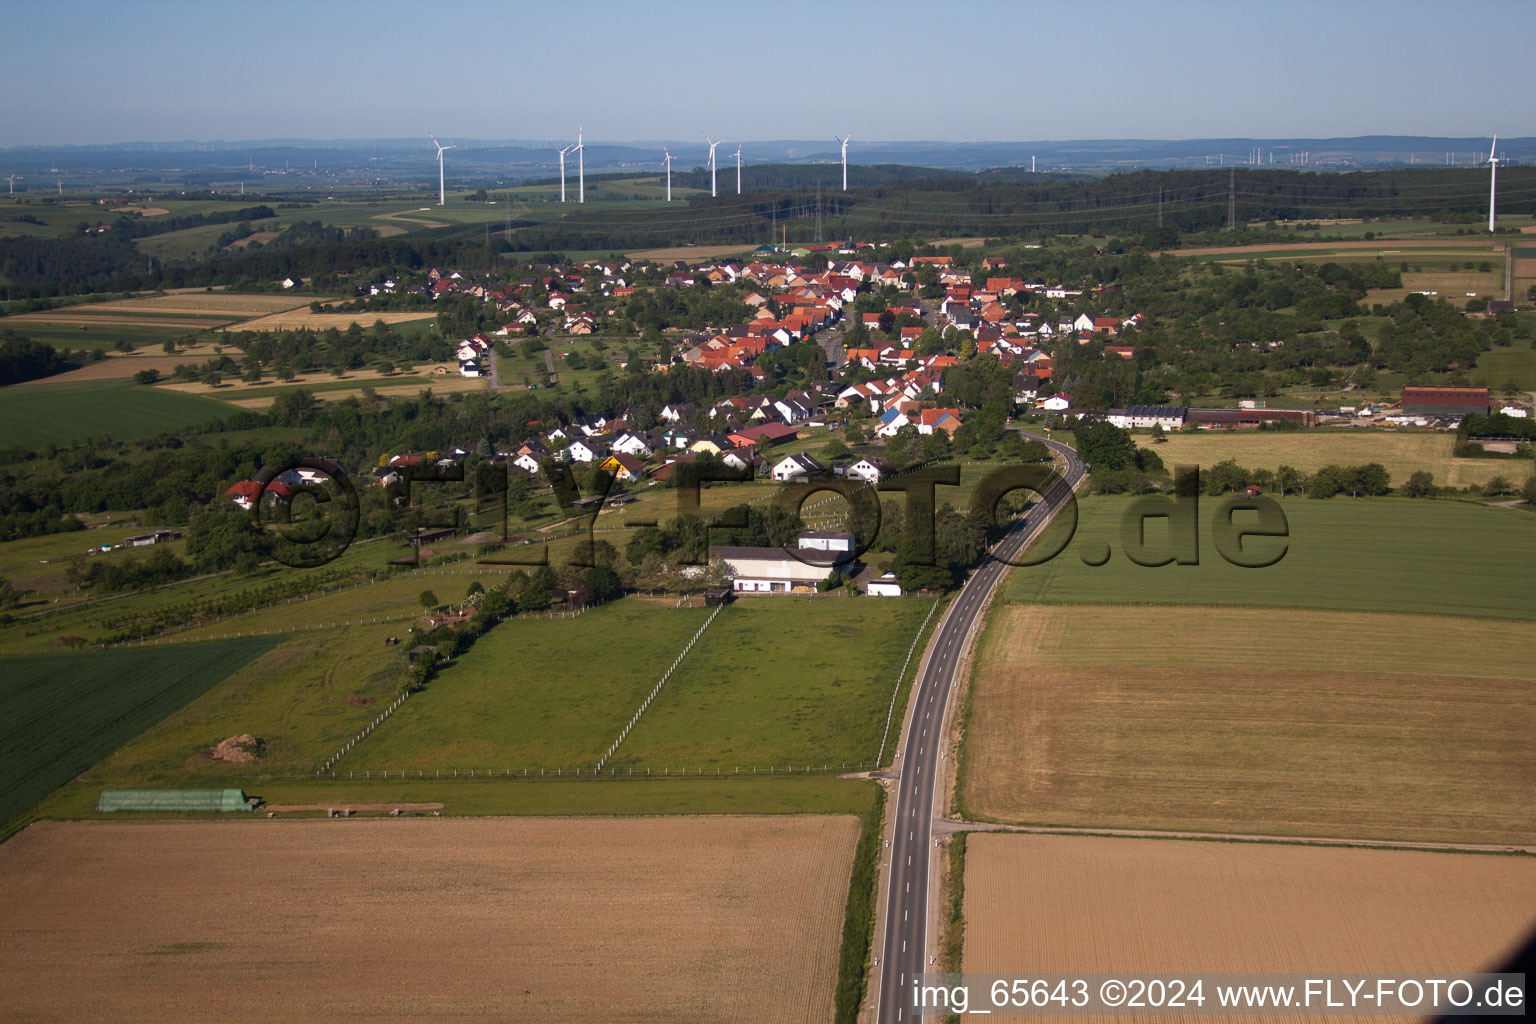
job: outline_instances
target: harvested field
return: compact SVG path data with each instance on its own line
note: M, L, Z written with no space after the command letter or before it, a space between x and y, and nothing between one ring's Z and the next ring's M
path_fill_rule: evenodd
M307 305L310 299L282 294L243 294L190 289L165 294L92 305L88 308L115 311L159 311L181 313L228 313L232 315L248 315L274 313Z
M50 385L86 382L130 379L139 371L153 369L165 376L170 375L178 364L202 362L194 355L184 353L174 356L136 352L131 354L109 353L107 358L67 372L11 386L18 388L38 388Z
M184 328L189 331L206 330L225 326L231 322L228 318L214 319L186 316L155 316L125 313L102 313L98 314L49 312L17 314L5 318L7 324L38 323L66 326L86 324L134 325Z
M1536 859L1482 855L1080 837L974 834L966 840L963 967L966 972L1112 972L1120 976L1157 972L1366 972L1373 975L1434 973L1435 978L1494 968L1526 937L1536 916Z
M974 672L963 754L962 800L967 812L987 819L1041 825L1464 843L1536 843L1536 826L1525 808L1536 783L1536 750L1528 740L1536 724L1536 644L1528 625L1511 621L1365 613L1196 607L1014 606L996 611Z
M265 245L281 233L275 230L269 231L257 232L231 243L225 249L234 249L245 248L254 243Z
M239 323L234 329L242 331L270 331L306 329L318 332L333 327L344 331L354 323L366 328L381 320L389 325L434 318L437 314L433 311L399 312L313 313L306 307L261 317Z
M467 378L454 374L410 383L391 383L399 378L342 378L341 383L354 382L350 387L331 387L313 392L318 401L333 402L361 396L365 387L371 387L381 398L416 397L423 390L431 390L435 395L487 389L487 378ZM270 382L264 395L257 386L248 386L248 392L222 387L206 393L210 396L242 409L264 410L270 407L280 391L271 388ZM327 383L334 383L336 378L330 378Z
M371 219L399 221L413 228L437 229L450 226L447 222L419 217L405 212L374 214ZM380 229L382 234L387 230L388 226ZM394 233L404 233L397 229Z
M1196 465L1207 469L1228 458L1245 468L1275 470L1281 465L1290 465L1306 474L1330 464L1353 465L1376 461L1386 467L1394 486L1402 486L1415 471L1431 471L1437 485L1459 487L1485 483L1497 474L1517 479L1523 466L1495 460L1456 458L1453 454L1456 439L1453 434L1421 432L1372 432L1325 429L1308 431L1215 431L1196 433L1172 432L1164 442L1153 443L1148 437L1138 437L1139 444L1156 452L1167 466Z
M75 1021L98 1016L104 1005L119 1019L197 1021L248 1015L256 1002L285 1021L349 1020L814 1021L830 1020L845 901L858 825L852 815L612 819L394 819L162 823L40 823L0 847L0 981L10 1015L31 1020Z

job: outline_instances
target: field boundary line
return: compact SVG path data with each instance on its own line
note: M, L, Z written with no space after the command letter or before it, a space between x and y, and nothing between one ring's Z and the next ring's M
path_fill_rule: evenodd
M929 623L942 600L941 598L935 598L931 606L929 612L915 634L895 683L885 722L885 726L879 751L875 760L877 764L883 763L883 753L887 744L895 705L898 699L906 673L918 643L923 637Z
M681 651L637 709L602 757L597 760L594 774L601 774L603 767L617 751L632 729L638 722L674 672L725 607L723 603L718 605L697 631L687 642Z

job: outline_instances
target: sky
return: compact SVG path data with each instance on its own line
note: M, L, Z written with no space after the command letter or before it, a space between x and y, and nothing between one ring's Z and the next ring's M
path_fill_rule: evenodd
M166 0L5 0L0 15L9 44L0 72L0 146L150 141L439 137L536 140L566 138L580 122L589 141L695 140L701 131L737 140L817 139L850 132L865 140L1010 141L1081 139L1283 138L1369 135L1536 136L1526 61L1536 25L1536 1L1500 0L1430 3L1413 0L1223 0L996 2L989 0L699 4L644 2L394 2L170 2Z

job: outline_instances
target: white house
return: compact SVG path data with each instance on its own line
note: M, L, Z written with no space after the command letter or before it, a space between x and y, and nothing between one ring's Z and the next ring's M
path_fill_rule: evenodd
M798 549L825 552L832 554L845 553L851 555L855 546L855 535L850 531L826 530L806 530L798 534L796 544Z
M632 432L624 432L611 445L613 452L642 457L647 457L653 454L654 448L642 435Z
M518 455L510 461L512 464L530 474L536 474L540 468L540 462L530 453L525 452Z
M886 459L875 456L871 456L859 460L848 467L843 474L845 479L856 480L871 484L878 484L881 480L894 472L894 466Z
M809 454L790 455L773 466L771 473L772 478L777 481L805 480L823 473L825 468Z
M567 450L567 457L572 461L588 463L602 459L607 455L603 445L597 442L583 439L579 439L572 442Z
M1038 407L1047 411L1065 411L1071 407L1071 403L1070 396L1061 394L1049 396L1039 402Z
M887 572L877 578L871 579L865 584L865 592L870 596L901 597L903 593L902 588L893 573Z

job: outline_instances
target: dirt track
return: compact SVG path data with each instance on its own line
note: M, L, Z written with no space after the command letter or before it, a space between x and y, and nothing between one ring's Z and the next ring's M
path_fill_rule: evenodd
M189 1022L262 1016L287 1021L557 1020L580 1021L829 1021L857 821L850 816L615 818L611 819L377 818L193 822L41 822L0 846L0 984L6 1019L61 1022L100 1019Z

